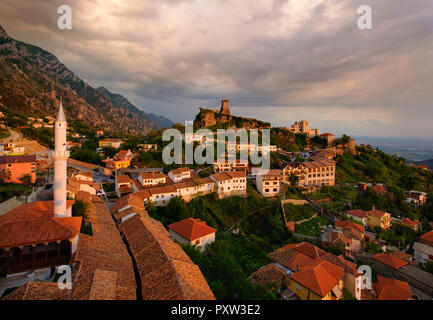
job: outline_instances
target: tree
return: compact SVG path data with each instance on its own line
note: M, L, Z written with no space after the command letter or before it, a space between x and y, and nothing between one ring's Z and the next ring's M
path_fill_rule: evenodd
M26 187L30 187L32 183L32 178L30 174L26 174L19 179Z
M298 175L292 174L289 177L289 181L291 186L294 187L298 186L299 180L300 179Z
M8 170L2 169L0 172L0 183L4 183L11 178L11 173L9 169Z
M88 210L89 204L81 200L75 200L74 204L72 206L72 216L84 217L83 218L83 220L87 220L89 219L88 214Z

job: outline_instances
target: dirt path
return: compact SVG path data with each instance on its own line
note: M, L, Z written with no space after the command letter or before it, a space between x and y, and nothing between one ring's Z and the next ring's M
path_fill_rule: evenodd
M9 128L10 136L4 139L0 139L0 143L13 143L17 146L21 146L25 147L25 152L28 153L35 153L44 152L48 150L49 149L39 144L37 141L33 140L29 140L23 137L21 133L22 132L16 131L14 130Z

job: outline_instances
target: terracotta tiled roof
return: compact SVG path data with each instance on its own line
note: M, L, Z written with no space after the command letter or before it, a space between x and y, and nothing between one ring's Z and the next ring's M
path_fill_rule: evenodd
M410 227L412 227L412 228L417 226L418 224L410 219L405 217L405 218L402 219L401 223Z
M274 263L270 263L254 272L249 278L252 282L261 284L262 285L266 285L266 283L270 282L274 282L278 283L279 287L284 285L284 280L286 277L286 273L283 269L279 267Z
M236 178L246 178L246 175L244 171L230 171L226 172L227 175L233 179Z
M135 208L132 207L121 211L114 214L115 219L118 220L122 219L122 218L134 213L136 213L140 215L148 216L148 214L146 210Z
M168 225L168 228L174 231L181 236L186 239L192 241L216 232L217 230L207 225L205 221L200 221L200 219L187 218L178 222Z
M217 181L227 181L232 179L227 173L227 172L225 173L219 173L213 174L209 177L211 177Z
M117 175L116 178L117 183L130 183L132 182L129 176L127 175Z
M275 251L268 254L268 257L272 260L282 265L285 265L289 259L297 253L301 253L308 257L312 259L319 257L327 253L326 252L315 246L311 244L306 242L301 242L303 243L289 244L284 246L280 248Z
M54 205L53 201L39 201L36 202L24 204L12 210L0 217L0 248L4 248L56 241L70 239L79 234L81 225L82 217L68 217L62 218L54 217ZM70 200L68 203L68 208L75 202Z
M17 163L24 163L35 162L36 164L36 155L19 155L15 156L0 156L0 164Z
M389 254L377 254L373 256L373 260L374 259L393 268L398 270L399 269L409 264L408 263L408 262Z
M92 298L92 294L99 299L136 299L136 283L131 258L112 217L104 203L93 201L91 197L83 197L83 200L89 203L89 215L91 215L92 225L92 237L81 233L75 261L80 264L77 280L74 283L74 287L72 295L72 300L88 300ZM103 278L108 280L105 292L100 290L104 288ZM113 298L113 288L114 282L116 283L115 295ZM117 278L117 282L112 278Z
M320 258L313 259L313 261L301 268L301 271L293 273L290 277L294 280L317 294L322 297L325 297L334 287L338 285L340 281L343 277L345 273L344 269L333 264L327 261Z
M62 300L67 299L70 290L64 290L58 288L58 284L54 282L29 282L24 285L18 288L11 293L6 296L1 300Z
M174 175L180 175L184 173L192 171L191 170L191 169L187 167L182 167L184 168L179 168L171 170L170 172Z
M145 180L158 179L166 178L168 177L164 174L160 173L143 173L139 175Z
M321 256L321 258L327 261L344 269L345 271L346 272L351 274L357 277L359 275L356 264L349 261L345 259L342 255L338 256L335 255L330 253L326 253L325 255Z
M206 281L198 268L190 259L178 244L175 243L170 239L169 234L161 223L151 218L139 217L137 215L120 224L121 230L125 236L136 262L139 271L142 284L142 291L143 299L148 300L211 300L215 299Z
M131 152L127 150L121 150L116 154L119 156L125 156L129 154Z
M378 300L409 300L412 296L412 292L407 282L402 281L385 277L378 275L377 277L378 283L373 284L376 291Z
M142 209L144 209L144 201L137 196L138 192L130 194L121 197L115 201L114 205L112 206L111 211L113 213L117 212L120 209L127 206L134 207Z
M134 191L132 187L126 185L122 185L118 187L118 192L119 190L120 194L124 194L131 193Z
M428 232L421 236L420 239L424 240L425 241L433 243L433 231L429 231L431 232Z
M364 226L362 226L356 223L349 221L341 220L343 221L335 221L335 227L338 228L355 230L364 234L365 230Z
M362 218L366 218L367 217L367 213L363 210L358 209L354 210L347 211L347 215L348 214Z
M286 267L295 272L296 271L298 271L298 267L300 268L314 259L310 257L305 255L302 253L298 252L294 252L294 254L288 259L284 265Z
M333 134L329 133L325 133L321 134L321 136L335 136Z
M379 210L374 209L374 210L369 211L368 210L367 215L373 215L379 217L383 217L386 213L386 212Z

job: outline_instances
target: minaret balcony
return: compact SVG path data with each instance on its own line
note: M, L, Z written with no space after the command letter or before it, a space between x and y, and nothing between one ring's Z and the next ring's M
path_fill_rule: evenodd
M52 154L53 159L56 160L63 160L69 158L70 154L70 152L68 151L53 151Z

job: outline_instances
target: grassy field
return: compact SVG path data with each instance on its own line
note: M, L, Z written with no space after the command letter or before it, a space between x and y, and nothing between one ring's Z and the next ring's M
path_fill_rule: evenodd
M314 209L308 204L302 205L296 205L288 203L284 205L284 210L285 216L288 221L298 221L310 218L311 217L316 213Z
M327 219L323 217L319 216L308 221L298 225L295 225L295 232L298 233L309 236L318 236L322 233L321 232L323 226L331 224L331 222Z

